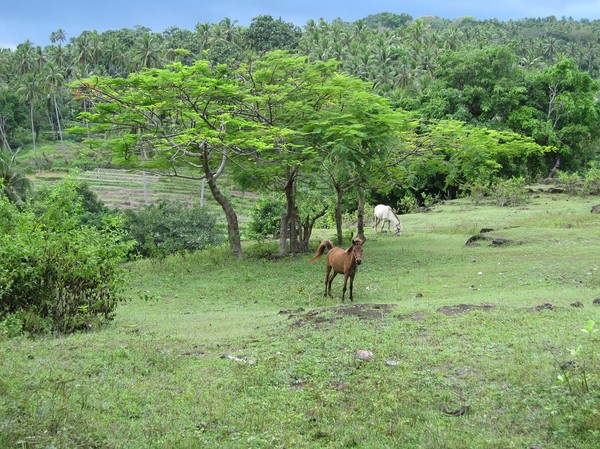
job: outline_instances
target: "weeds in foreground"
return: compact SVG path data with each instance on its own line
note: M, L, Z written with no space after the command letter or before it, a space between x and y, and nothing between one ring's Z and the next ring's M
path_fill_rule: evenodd
M550 409L552 415L562 415L568 425L577 431L591 434L596 437L600 435L600 367L597 363L600 359L600 351L598 335L598 328L593 320L589 320L586 326L581 329L585 336L583 342L576 347L568 350L568 359L558 362L559 372L554 389L557 400Z

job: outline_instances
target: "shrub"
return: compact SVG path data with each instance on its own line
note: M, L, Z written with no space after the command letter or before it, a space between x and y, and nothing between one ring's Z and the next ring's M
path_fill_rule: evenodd
M21 211L0 197L0 216L11 218L0 220L0 319L4 329L9 329L13 332L17 323L21 323L22 329L32 333L51 331L63 333L94 327L112 319L114 311L120 299L119 293L125 281L125 272L121 265L131 245L123 241L122 223L118 216L109 217L101 230L81 223L83 213L82 198L77 192L77 183L70 179L60 184L43 190L44 195L37 195L31 206Z
M248 223L248 232L250 237L258 241L267 238L272 238L279 234L281 217L286 206L281 202L273 198L260 198L257 202L250 214L250 219Z
M202 250L209 246L222 244L225 240L223 232L217 225L215 216L198 205L190 206L183 202L169 202L163 201L156 205L150 205L138 210L130 210L125 212L128 239L135 242L134 253L143 257L162 257L180 252Z
M469 197L476 204L480 204L484 202L491 194L491 188L488 184L480 182L476 182L471 184L466 184L461 187L461 191L465 197Z
M589 168L585 175L584 180L584 193L591 195L600 195L600 166L596 163L592 163Z
M491 195L497 205L502 207L509 206L519 206L525 204L527 201L527 193L525 183L525 179L521 177L517 177L506 180L499 180L494 182L490 190L491 191Z
M576 195L582 193L583 184L583 180L577 172L569 174L569 173L558 171L557 174L557 178L560 183L564 188L566 193L570 195Z
M414 196L407 193L400 200L398 204L398 211L403 214L408 214L416 212L418 210L419 204L418 200Z

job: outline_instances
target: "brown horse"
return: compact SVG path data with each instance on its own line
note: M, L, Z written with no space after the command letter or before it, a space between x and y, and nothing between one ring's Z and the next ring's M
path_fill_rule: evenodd
M347 287L347 282L350 278L350 300L353 301L353 281L358 267L362 262L362 240L356 238L347 250L337 247L333 247L331 241L327 240L322 241L314 257L309 261L313 262L322 256L327 247L328 251L326 261L325 292L324 296L332 296L331 291L332 282L338 273L344 275L342 302L345 302L345 295Z

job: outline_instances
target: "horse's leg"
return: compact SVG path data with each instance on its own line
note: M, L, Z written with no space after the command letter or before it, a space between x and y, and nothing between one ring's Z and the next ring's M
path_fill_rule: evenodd
M379 220L376 216L375 219L375 233L377 233L377 229L379 222Z
M348 274L344 274L343 290L342 299L342 303L345 303L345 295L347 287ZM350 298L352 298L352 294L350 294Z
M330 297L331 295L331 284L329 280L331 269L332 271L332 267L329 265L328 264L326 268L325 285L324 295L325 297L329 294ZM328 289L329 287L329 291Z
M350 278L349 291L350 289L350 301L353 302L353 283L354 275L351 275Z
M333 271L333 272L330 278L329 277L328 288L328 294L331 298L332 296L331 289L333 280L334 280L337 275L337 272Z

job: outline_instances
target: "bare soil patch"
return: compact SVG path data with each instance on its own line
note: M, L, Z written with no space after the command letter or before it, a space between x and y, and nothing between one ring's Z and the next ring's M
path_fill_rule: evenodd
M303 326L309 324L317 325L325 323L332 323L345 317L355 317L362 320L373 320L382 319L391 313L395 307L393 304L346 304L338 306L328 307L313 310L306 312L302 309L298 309L294 311L279 311L280 315L289 313L289 319L295 320L293 324L297 326Z
M436 309L438 313L442 313L448 316L453 316L465 314L475 310L489 311L495 308L495 306L490 304L472 305L474 304L457 304L459 305L445 306Z

